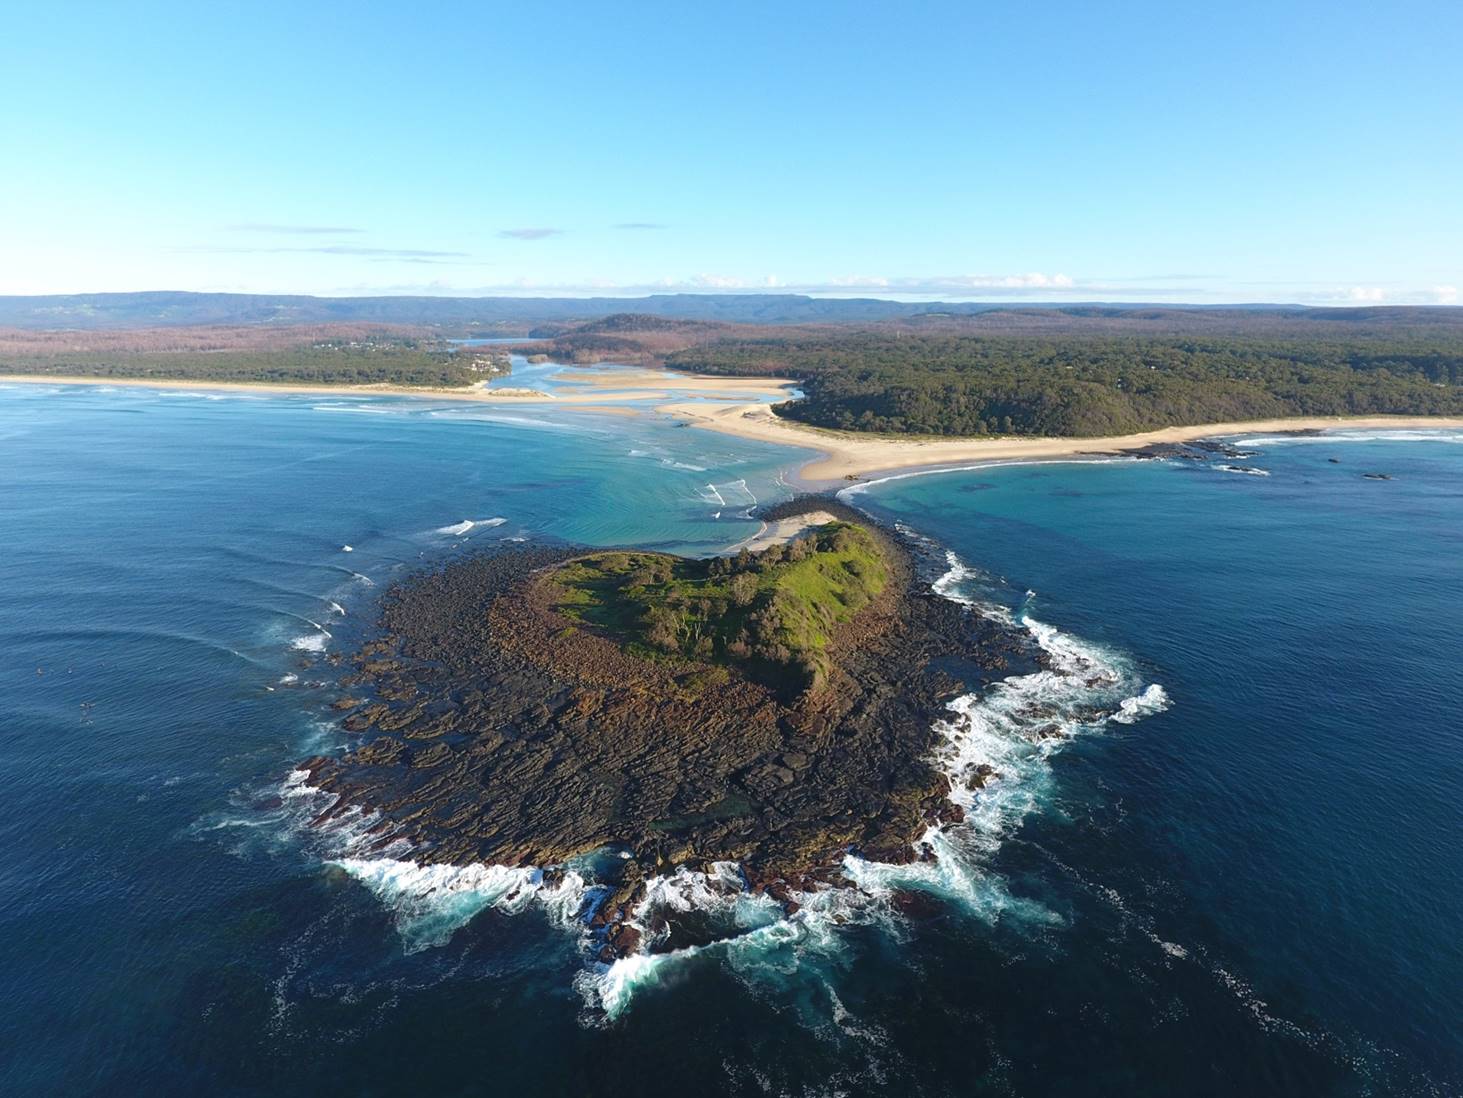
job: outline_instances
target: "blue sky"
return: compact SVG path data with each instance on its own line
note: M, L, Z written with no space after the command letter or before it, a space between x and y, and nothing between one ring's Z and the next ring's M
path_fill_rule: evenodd
M1463 3L893 3L683 5L68 3L10 0L0 21L0 293L175 289L319 293L628 293L770 287L826 294L1020 300L1458 302L1463 282Z

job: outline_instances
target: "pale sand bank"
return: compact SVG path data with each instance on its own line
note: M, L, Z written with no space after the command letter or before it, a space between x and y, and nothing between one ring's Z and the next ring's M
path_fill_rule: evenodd
M764 521L757 532L748 538L729 547L728 552L734 552L745 548L753 553L773 545L785 544L798 536L808 528L823 526L839 520L827 511L813 511L768 523Z
M663 405L657 410L680 417L696 426L736 436L820 451L797 471L806 482L823 483L866 477L877 473L995 461L1054 459L1077 456L1101 456L1163 443L1175 443L1223 435L1326 429L1430 429L1463 427L1463 418L1392 416L1354 417L1308 417L1174 427L1131 435L1094 438L905 439L866 436L799 425L776 417L765 404L717 405L685 402Z
M657 388L717 396L736 394L742 399L757 396L786 399L797 382L779 378L753 378L681 374L655 369L606 367L564 370L554 378L561 384L629 388Z
M675 375L663 371L611 369L601 371L585 370L574 373L593 375L593 382L583 383L583 390L555 395L531 389L507 387L490 390L485 383L459 388L419 387L384 384L349 385L305 384L203 380L0 374L0 383L69 385L186 390L285 393L320 395L355 395L396 396L495 403L528 403L566 405L605 405L608 401L663 400L690 395L742 401L756 395L779 396L795 383L778 379L759 380L747 385L748 379Z

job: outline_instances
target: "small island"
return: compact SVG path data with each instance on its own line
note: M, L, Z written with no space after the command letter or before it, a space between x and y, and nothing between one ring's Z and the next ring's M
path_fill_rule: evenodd
M762 518L798 532L784 543L704 560L657 552L524 546L457 561L396 588L384 601L381 636L361 649L345 679L344 726L364 739L353 752L304 762L310 785L337 796L318 824L355 809L377 812L376 849L406 840L419 862L553 867L600 850L619 853L592 917L608 957L639 949L640 934L629 922L651 876L736 861L747 889L796 907L796 891L847 884L841 867L848 853L896 864L927 855L917 844L933 822L958 818L946 775L932 764L936 722L950 699L1033 662L1023 633L930 593L927 571L899 535L824 497L769 508Z

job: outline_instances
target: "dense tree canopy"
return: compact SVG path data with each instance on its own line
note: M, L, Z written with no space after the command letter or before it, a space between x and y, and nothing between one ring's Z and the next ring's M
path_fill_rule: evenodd
M0 373L63 376L321 385L391 384L413 386L463 387L509 369L506 354L480 351L464 354L420 348L413 340L378 344L318 344L313 346L278 349L223 350L209 353L126 351L0 355Z
M809 337L714 341L671 356L669 366L717 374L790 376L801 380L806 398L777 406L780 414L812 424L840 429L944 435L1010 434L1100 436L1168 426L1299 415L1463 414L1463 336L1447 333L1432 338L1332 340L1322 339L1043 337L861 331Z

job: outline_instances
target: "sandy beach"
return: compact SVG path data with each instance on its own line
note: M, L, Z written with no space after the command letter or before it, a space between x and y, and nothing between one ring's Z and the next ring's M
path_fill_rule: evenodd
M664 370L642 368L591 367L563 370L554 377L558 384L591 386L596 388L655 389L671 388L680 391L716 396L738 394L744 399L752 396L785 399L797 384L794 380L776 378L730 377L682 374Z
M1345 428L1400 429L1463 428L1463 418L1390 416L1292 418L1173 427L1133 435L1091 438L904 439L858 435L795 424L775 416L765 404L719 405L682 402L660 406L659 411L681 418L695 426L728 434L784 445L810 448L820 453L798 469L798 478L813 487L866 478L877 474L985 462L1111 455L1142 447L1224 435Z
M744 548L752 552L757 552L770 546L784 544L796 538L805 530L837 521L836 516L826 511L819 510L805 513L769 522L763 521L756 533L728 547L726 552L731 553Z
M256 382L232 382L211 380L0 374L0 383L107 386L112 387L307 394L396 396L481 402L603 406L609 402L667 400L684 395L741 402L755 396L780 397L796 383L781 379L727 378L678 374L653 370L608 368L601 370L566 371L564 381L583 390L553 394L532 389L507 386L491 390L486 384L457 388L407 386L384 384L358 385L321 385Z

